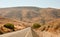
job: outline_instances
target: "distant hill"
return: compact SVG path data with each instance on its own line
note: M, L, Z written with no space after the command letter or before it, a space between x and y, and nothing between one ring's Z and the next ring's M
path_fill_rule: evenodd
M37 22L43 24L44 24L53 20L53 19L57 19L60 18L60 9L49 8L45 8L33 7L12 7L10 8L0 8L0 16L3 16L4 17L16 19L27 23L33 23Z

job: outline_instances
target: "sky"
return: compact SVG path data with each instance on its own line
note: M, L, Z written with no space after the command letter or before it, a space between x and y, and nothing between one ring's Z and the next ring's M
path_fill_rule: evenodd
M55 8L59 8L60 10L60 0L0 0L0 8L12 7L25 6L32 6L45 8L50 7Z

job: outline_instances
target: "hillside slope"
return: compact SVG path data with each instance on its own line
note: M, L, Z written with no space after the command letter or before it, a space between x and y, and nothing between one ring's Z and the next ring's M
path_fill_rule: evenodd
M60 20L60 9L55 9L55 8L39 8L39 7L12 7L12 8L0 8L0 16L2 16L2 17L6 17L6 18L12 18L12 19L15 19L20 21L23 22L27 26L29 25L31 26L33 23L40 23L42 26L41 29L43 29L44 26L46 26L47 29L46 30L48 29L48 25L50 27L51 24L53 27L52 29L54 28L55 25L54 24L56 24L57 25L57 27L60 25L59 23L60 23L59 19ZM48 31L50 31L49 29ZM58 24L55 23L58 23ZM43 26L43 25L45 25ZM54 22L54 23L53 23ZM59 24L59 25L58 24ZM53 30L52 31L53 31Z
M8 32L12 32L12 29L10 29L3 26L7 24L10 25L8 24L13 24L14 25L14 29L15 31L18 30L24 29L25 27L23 23L17 20L13 19L11 19L0 17L0 34L7 33Z
M13 7L11 8L4 8L0 9L0 16L4 16L4 17L16 19L24 22L31 23L37 22L40 23L45 23L53 20L54 19L60 18L60 9L48 8L44 8L32 7Z

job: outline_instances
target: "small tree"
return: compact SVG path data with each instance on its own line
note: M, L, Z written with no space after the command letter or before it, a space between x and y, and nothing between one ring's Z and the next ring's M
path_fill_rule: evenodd
M37 23L34 23L32 27L34 28L38 28L42 26L41 25Z
M14 24L8 23L4 25L4 27L14 30Z

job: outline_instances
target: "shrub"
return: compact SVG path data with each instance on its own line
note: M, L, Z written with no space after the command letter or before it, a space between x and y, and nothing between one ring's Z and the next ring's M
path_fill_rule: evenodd
M37 23L34 23L32 27L34 28L38 28L42 26L41 25Z
M8 23L3 26L10 29L14 29L14 24Z

